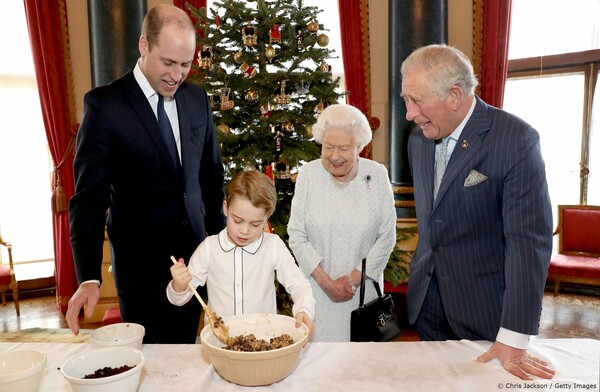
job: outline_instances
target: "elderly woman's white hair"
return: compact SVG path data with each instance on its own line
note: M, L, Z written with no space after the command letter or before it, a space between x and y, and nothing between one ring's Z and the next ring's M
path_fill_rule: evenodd
M318 118L317 122L313 126L313 135L316 142L322 144L326 131L333 128L345 131L354 136L359 150L361 150L372 140L372 132L368 121L365 115L358 109L350 105L342 104L334 104L325 108Z

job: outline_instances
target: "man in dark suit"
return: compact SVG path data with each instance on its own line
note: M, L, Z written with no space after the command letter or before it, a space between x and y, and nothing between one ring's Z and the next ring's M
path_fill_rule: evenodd
M409 137L408 152L413 177L419 240L412 262L407 295L409 321L415 324L422 340L468 339L493 341L491 348L477 359L483 362L498 358L506 370L524 379L530 379L532 375L551 379L554 373L544 361L527 354L529 337L538 333L543 294L552 247L552 212L537 131L519 118L487 104L474 94L477 81L469 59L456 49L443 45L430 45L414 51L402 65L402 93L407 109L407 119L418 124Z
M91 315L98 300L105 224L109 238L114 278L118 294L122 321L141 323L146 328L145 343L195 343L201 308L195 300L182 307L172 306L167 299L165 289L170 280L171 255L187 260L206 235L217 234L226 226L222 211L224 171L207 94L202 88L185 81L192 65L196 43L194 26L186 13L175 6L159 6L150 10L145 18L139 43L140 58L133 69L109 85L96 88L87 93L84 99L84 113L77 139L77 151L74 163L76 190L69 207L71 240L78 279L80 286L69 302L66 321L76 335L79 331L79 313L86 306L86 314Z

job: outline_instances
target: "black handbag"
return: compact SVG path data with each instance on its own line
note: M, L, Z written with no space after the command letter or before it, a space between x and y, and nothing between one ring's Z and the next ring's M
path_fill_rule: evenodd
M402 331L396 318L394 310L394 304L390 293L382 295L378 282L373 280L373 282L378 298L364 305L366 259L362 259L362 274L360 288L360 298L359 307L351 312L351 342L368 342L368 341L381 342L389 341L396 337Z

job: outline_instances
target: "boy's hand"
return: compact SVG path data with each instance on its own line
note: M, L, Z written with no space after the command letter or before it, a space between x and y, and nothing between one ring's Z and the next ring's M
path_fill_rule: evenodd
M191 282L192 278L182 258L180 258L178 262L170 267L171 274L173 278L172 284L173 288L176 292L182 292L188 289L188 283Z
M314 333L315 328L314 324L306 312L298 312L296 315L296 322L295 327L298 328L300 327L302 323L306 324L309 330L309 340L311 339Z

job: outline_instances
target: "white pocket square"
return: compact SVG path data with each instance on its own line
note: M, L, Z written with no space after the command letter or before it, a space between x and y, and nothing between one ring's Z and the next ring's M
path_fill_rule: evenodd
M471 170L468 176L465 180L464 183L464 187L470 187L481 183L487 180L488 177L481 173L475 170Z

